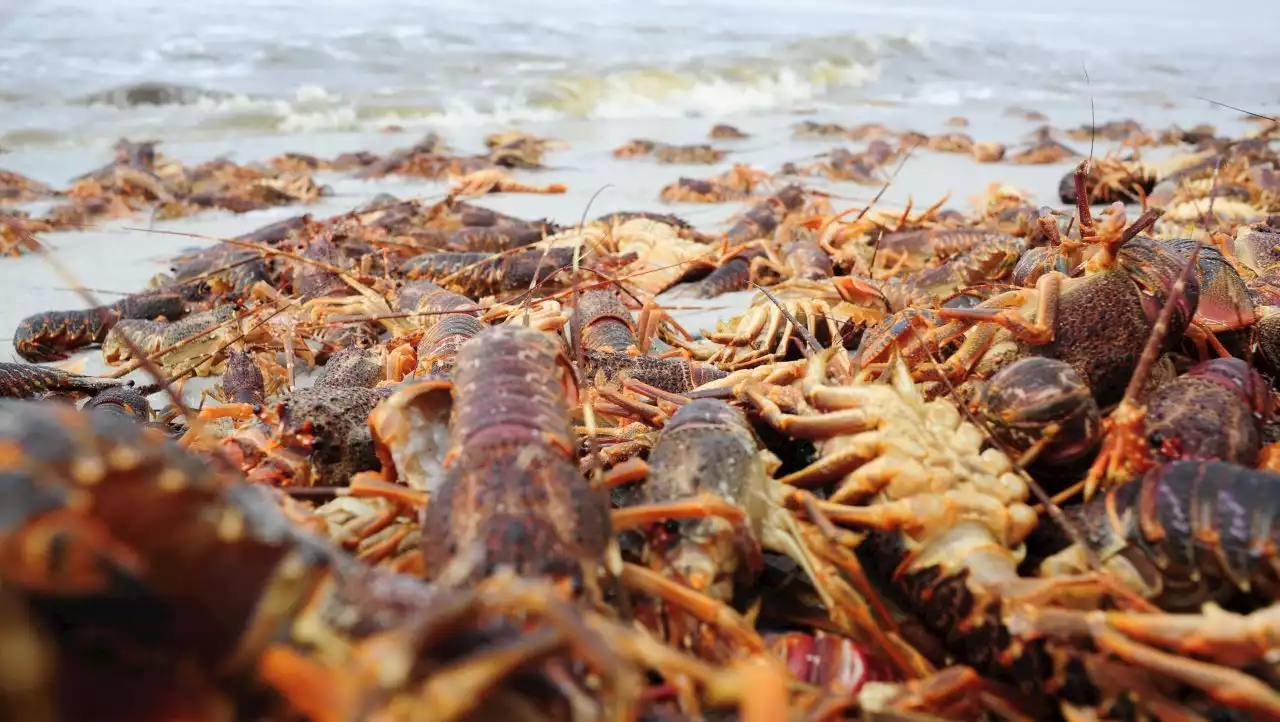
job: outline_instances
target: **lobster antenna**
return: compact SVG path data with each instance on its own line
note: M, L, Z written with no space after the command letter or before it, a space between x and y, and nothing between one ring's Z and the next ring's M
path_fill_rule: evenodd
M1210 233L1214 232L1211 228L1213 216L1212 214L1222 166L1226 156L1225 154L1218 157L1215 163L1209 195L1209 201L1206 209L1202 211L1197 207L1197 213L1201 222L1205 227L1206 231Z
M237 334L210 351L197 357L171 379L177 381L195 372L202 364L215 358L222 352L234 344L244 339L247 335L260 328L285 311L297 305L297 300L291 300L278 308L247 329ZM219 326L224 326L231 322L238 322L251 314L247 314L243 316L234 318ZM292 385L294 379L290 378L288 382Z
M572 270L573 286L573 308L570 324L569 338L576 371L580 374L585 367L585 358L580 337L580 292L578 280L580 275L582 242L574 245ZM587 430L588 444L588 458L596 459L599 452L599 444L597 436L597 425L593 407L589 398L583 403L581 387L579 400L583 409L583 420ZM596 190L588 200L581 215L578 227L580 235L585 225L586 217L593 202L604 191L612 187L612 184L605 184ZM600 467L594 467L591 473L591 481L598 486L603 482ZM528 326L528 310L533 290L532 285L525 303L525 322ZM550 249L549 245L544 250L544 255Z
M1091 172L1092 168L1097 133L1096 110L1095 98L1091 90L1091 81L1084 61L1082 59L1081 64L1087 87L1089 87L1091 118L1091 131L1090 146L1087 169Z
M909 148L894 171L871 201L855 219L854 223L861 219L882 197L895 180L919 144L917 143ZM870 276L873 271L881 240L884 235L882 231L876 238L871 258L868 264L868 275Z
M1158 316L1133 374L1126 388L1124 398L1126 402L1135 404L1147 385L1151 370L1158 359L1175 309L1177 297L1185 293L1185 284L1196 268L1201 244L1197 241L1186 263L1178 275L1167 299Z
M1250 111L1217 101L1199 96L1195 96L1197 99L1205 101L1215 105L1236 111L1259 119L1268 120L1276 123L1280 123L1280 119Z
M128 334L120 333L120 339L134 357L140 359L142 368L151 376L156 385L163 389L175 407L188 419L188 426L198 424L198 420L171 385L171 381L159 367L149 359ZM109 320L109 311L76 277L51 251L38 244L35 252L105 321ZM35 237L24 225L7 217L0 217L0 221L7 225L18 235Z
M249 309L235 314L226 320L213 325L193 335L157 350L145 357L153 361L181 348L185 347L222 329L226 328L255 313L257 309ZM103 375L109 378L119 378L138 369L143 365L141 359L134 359ZM180 377L176 376L170 380L177 381Z
M541 257L535 266L528 290L528 295L525 300L523 321L525 326L529 327L529 310L533 292L538 285L538 270L550 252L551 244L543 246ZM585 223L586 216L595 199L605 190L612 187L612 184L605 184L594 192L584 207L578 226L578 232L581 236ZM575 246L573 261L573 270L575 278L580 264L580 258L581 242ZM546 240L545 229L542 240Z
M1119 433L1132 434L1131 425L1141 424L1147 413L1138 400L1149 383L1151 372L1165 342L1170 324L1180 297L1185 298L1185 286L1196 267L1201 244L1197 240L1195 246L1177 277L1148 336L1144 348L1126 388L1121 402L1107 420L1112 437ZM1104 445L1085 478L1083 488L1086 502L1090 499L1100 481L1116 472L1116 466L1130 463L1109 454L1105 440ZM1149 461L1143 454L1138 461Z

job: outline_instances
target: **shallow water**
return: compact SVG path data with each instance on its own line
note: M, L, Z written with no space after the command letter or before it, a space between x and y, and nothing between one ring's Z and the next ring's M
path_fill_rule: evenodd
M892 3L839 0L701 0L498 0L480 3L457 0L229 0L181 4L163 0L1 0L9 20L0 26L0 145L10 147L145 135L169 139L226 137L276 132L348 131L394 125L423 126L587 118L603 119L703 117L856 107L869 101L905 103L938 113L980 105L1086 105L1088 93L1116 108L1190 102L1197 94L1264 112L1280 99L1274 29L1280 26L1280 4L1270 0L1224 0L1212 4L1139 0L1109 6L1042 0L902 0Z

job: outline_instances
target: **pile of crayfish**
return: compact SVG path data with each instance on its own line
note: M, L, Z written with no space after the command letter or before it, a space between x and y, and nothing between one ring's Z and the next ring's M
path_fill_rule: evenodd
M1280 719L1280 433L1272 381L1280 362L1280 198L1270 137L1209 145L1145 188L1114 159L1074 170L1066 209L1038 208L1012 188L997 186L971 210L831 208L832 196L743 167L723 179L747 206L724 232L700 231L673 214L617 212L571 226L504 215L450 195L439 203L387 199L326 220L302 215L181 256L149 287L119 300L24 318L13 336L19 362L0 370L0 720L236 720L955 719ZM657 297L750 295L744 311L707 329L683 329ZM358 163L365 173L452 173L437 142ZM546 146L515 134L453 170L537 165ZM114 371L93 377L46 364L93 346ZM195 377L218 378L193 409L182 387ZM1094 209L1124 190L1142 203Z

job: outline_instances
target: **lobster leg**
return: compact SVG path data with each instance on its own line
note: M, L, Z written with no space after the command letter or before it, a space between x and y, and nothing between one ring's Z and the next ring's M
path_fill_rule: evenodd
M869 609L877 617L871 624L878 630L884 630L877 640L882 650L904 675L914 677L926 675L933 671L932 665L900 637L896 621L867 577L856 555L825 537L814 527L806 524L798 524L796 530L802 543L816 556L815 570L824 577L829 589L844 592L845 600L855 600L863 605L856 614L865 618ZM834 617L847 615L848 603L830 611ZM848 591L856 591L856 595L850 595Z
M841 632L855 638L866 640L884 653L904 675L915 677L928 672L928 664L916 655L894 634L885 629L873 617L868 603L840 576L839 571L824 559L818 557L807 548L797 522L788 513L780 517L781 524L767 524L761 542L764 547L782 553L797 563L817 590L831 618L839 627Z
M384 363L384 373L385 381L390 384L397 384L405 379L417 366L416 352L413 347L405 345L392 350L387 356Z
M820 502L817 507L834 522L883 531L900 531L915 536L931 528L949 528L968 520L978 521L992 530L998 538L1016 543L1034 528L1037 519L1032 511L1026 519L998 500L981 493L961 491L948 491L940 494L912 496L904 499L882 502L870 507L859 507Z
M751 281L763 285L771 285L786 277L786 269L782 264L766 257L757 257L752 259L749 268L749 277Z
M888 439L880 432L871 432L853 437L843 450L823 457L806 467L783 477L780 481L784 484L805 488L821 485L839 480L880 456L883 446L887 445ZM842 498L855 494L860 485L843 485L840 490Z
M561 643L560 635L549 629L543 629L525 634L513 641L486 651L447 669L435 671L416 695L425 710L429 710L431 719L443 722L462 719L475 709L496 685L526 664L556 649Z
M659 521L670 519L689 519L693 518L720 517L739 523L745 520L745 512L739 507L711 494L703 494L692 499L671 502L648 504L613 510L612 515L613 527L615 531L630 529Z
M1098 646L1128 662L1174 679L1199 689L1212 699L1228 707L1249 711L1263 718L1280 719L1280 693L1262 681L1237 670L1164 652L1133 641L1118 632L1103 628L1095 628L1092 637Z
M200 421L211 421L221 419L249 420L255 416L255 410L253 404L237 403L203 407L199 414Z
M610 489L626 484L642 480L647 476L648 466L645 461L634 456L613 466L605 472L603 484Z
M979 307L968 309L941 309L937 312L943 319L995 323L1007 329L1022 341L1037 345L1043 345L1053 341L1057 311L1063 277L1054 271L1046 274L1039 279L1036 286L1037 304L1036 321L1028 321L1018 309L1029 300L1030 290L1011 291L988 301Z
M781 308L775 305L769 308L769 323L762 340L762 345L766 348L774 346L773 353L780 357L785 354L788 341L795 331L794 327L789 318L784 315ZM793 317L801 308L797 305L793 308L788 310Z
M645 302L637 317L637 323L638 329L636 347L642 353L648 353L653 339L657 335L665 315L661 308L651 299Z
M1217 653L1230 664L1266 658L1249 647L1273 648L1277 633L1274 606L1251 617L1236 617L1241 623L1232 625L1227 614L1190 615L1110 613L1023 607L1009 619L1010 629L1023 636L1071 639L1088 638L1101 651L1109 654L1134 668L1144 670L1149 677L1169 679L1199 689L1212 699L1225 706L1251 712L1261 718L1280 719L1280 693L1263 681L1232 668L1190 658L1187 653L1203 650ZM1147 645L1147 641L1177 650L1176 655Z
M659 426L665 421L666 415L658 407L649 405L637 400L628 398L608 388L599 387L595 390L599 395L616 405L622 410L649 425L654 426Z
M1125 481L1132 479L1151 465L1151 455L1145 432L1146 408L1126 398L1104 422L1105 440L1084 482L1084 500L1089 501L1099 489L1116 480Z
M755 338L764 327L768 319L768 309L760 306L752 306L732 331L715 331L703 333L707 339L716 343L732 346L748 346L751 339Z
M314 722L343 722L356 717L366 695L373 696L373 690L365 688L355 675L324 664L284 645L269 648L262 653L257 663L257 676L260 681L273 688L295 709Z
M961 346L942 363L931 363L914 371L911 378L916 381L938 381L945 379L954 382L962 381L990 347L996 335L996 325L980 325L969 332Z
M735 669L743 687L738 719L742 722L772 722L787 718L792 711L788 701L788 677L773 660L762 657L756 657Z
M639 329L637 336L637 347L641 353L648 353L653 338L663 336L662 331L664 324L686 340L692 340L692 335L680 325L652 299L645 302L637 317L637 325Z
M622 383L623 388L648 397L656 402L666 402L677 406L681 406L689 401L689 397L661 389L644 382L631 378L625 378Z
M636 471L636 467L630 464L631 461L644 462L635 457L640 453L648 449L651 445L644 441L627 440L615 443L603 444L595 458L585 457L579 462L579 468L585 473L594 468L601 467L607 469L604 481L607 488L627 483L643 478L645 471ZM616 478L613 467L618 467ZM630 478L635 474L637 478Z
M402 525L400 528L388 530L385 526L383 530L389 532L358 551L357 558L372 564L377 564L391 557L401 546L410 534L410 528ZM396 515L392 514L388 523L395 521Z
M743 648L753 653L763 653L767 646L748 621L728 605L665 577L651 570L632 563L625 563L620 578L622 584L658 598L691 614L701 622L714 626L729 634Z
M879 704L875 712L905 715L938 715L946 719L969 719L982 717L985 711L999 711L994 717L1001 719L1026 720L1032 719L1017 711L1016 706L1009 703L987 682L971 668L964 666L952 666L932 674L922 679L910 681L897 685L896 693Z
M844 434L864 431L874 427L874 421L864 409L849 409L813 416L805 416L785 413L775 402L767 397L759 388L749 386L741 392L745 399L758 410L765 421L778 430L795 438L818 439Z
M764 350L753 350L738 357L729 352L719 360L712 360L726 370L733 371L741 370L755 367L772 362L778 359L777 354Z
M942 325L936 321L940 320L932 311L926 312L920 309L910 308L896 314L887 321L892 321L887 327L879 331L859 349L859 357L865 365L887 356L895 346L901 349L904 356L911 358L922 355L918 348L927 338L930 348L941 347L962 335L973 324L956 320Z
M1144 614L1112 612L1106 614L1105 623L1107 627L1142 643L1176 651L1184 655L1212 659L1221 664L1238 667L1263 659L1270 651L1280 648L1280 604L1275 604L1248 615L1239 615L1225 612L1211 605L1207 606L1202 614Z

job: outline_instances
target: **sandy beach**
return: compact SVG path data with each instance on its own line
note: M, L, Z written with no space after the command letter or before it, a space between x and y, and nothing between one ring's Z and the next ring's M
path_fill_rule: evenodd
M911 107L867 106L845 113L755 115L724 119L751 135L749 139L715 142L733 152L720 164L710 166L662 165L650 160L618 160L609 151L631 138L648 137L671 143L704 143L711 122L704 119L523 123L515 126L542 136L566 140L571 146L548 155L546 171L516 171L516 178L531 183L564 183L569 191L562 195L494 194L477 199L478 204L524 218L545 217L565 225L613 211L646 210L676 213L707 233L724 230L745 204L666 204L658 201L658 189L680 176L707 177L740 162L772 172L787 161L802 162L839 146L857 150L862 144L834 139L794 139L791 126L802 120L846 123L880 122L897 131L943 132L945 119L960 114L971 122L965 131L978 140L999 140L1013 147L1040 123L1005 116L1001 108L977 105L940 115ZM183 249L207 245L304 212L321 218L351 210L386 192L400 198L443 198L447 184L399 177L368 181L337 173L321 173L317 179L333 191L314 205L280 207L238 215L217 211L177 220L151 223L145 215L76 232L42 234L42 240L83 285L104 302L143 288L153 276L167 270L167 259ZM906 161L878 204L883 208L901 208L909 199L922 208L950 194L945 207L964 211L994 181L1027 190L1038 204L1060 207L1057 184L1073 163L1044 165L980 164L965 155L918 150ZM162 144L161 151L189 165L220 156L242 163L261 161L284 152L304 152L325 158L356 149L384 153L417 141L415 132L277 135ZM7 302L0 307L5 359L16 360L9 338L20 319L43 310L86 308L85 300L39 255L0 259L0 284ZM111 158L106 142L93 147L20 149L1 158L4 167L57 186ZM744 291L705 302L683 297L678 287L659 299L687 329L696 333L740 312L752 296ZM1213 122L1223 133L1238 134L1247 129L1240 114L1199 102L1193 107L1160 108L1127 114L1152 127ZM836 209L866 206L880 188L804 177L802 183L831 192ZM512 126L481 126L444 131L447 142L460 150L481 149L484 134ZM1050 122L1062 129L1090 122L1088 102L1075 107L1063 106L1050 113ZM63 363L94 374L104 370L100 353L92 349ZM1114 144L1099 140L1093 151L1099 158L1114 150ZM1099 108L1099 123L1118 116L1121 108ZM1144 151L1144 159L1158 163L1162 149ZM1067 142L1084 154L1088 143ZM188 393L197 393L204 383L193 383Z

